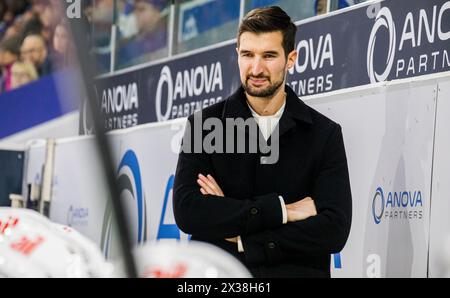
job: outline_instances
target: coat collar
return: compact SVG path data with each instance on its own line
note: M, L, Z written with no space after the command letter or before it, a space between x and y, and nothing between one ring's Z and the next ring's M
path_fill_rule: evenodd
M280 135L282 135L291 128L297 124L295 120L310 124L312 124L312 120L310 112L307 105L302 100L298 98L294 91L287 85L285 86L286 98L286 104L285 109L279 123ZM246 120L249 118L253 117L247 103L245 92L242 86L227 99L224 105L222 115L222 119L231 118L242 118Z

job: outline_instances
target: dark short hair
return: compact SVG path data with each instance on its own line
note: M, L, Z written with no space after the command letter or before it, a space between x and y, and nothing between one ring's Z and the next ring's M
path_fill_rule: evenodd
M251 10L244 18L239 27L237 39L237 44L239 48L240 36L245 32L249 32L258 34L263 33L269 33L279 31L282 33L283 39L282 45L286 56L295 49L295 39L297 28L285 11L277 6L269 6L271 7L258 8Z
M20 54L21 39L19 36L15 35L14 35L4 39L0 42L0 50L3 51L9 52L17 56L21 55Z

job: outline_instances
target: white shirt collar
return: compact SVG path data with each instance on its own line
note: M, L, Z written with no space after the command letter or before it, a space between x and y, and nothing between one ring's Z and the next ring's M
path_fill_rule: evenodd
M276 118L280 119L284 111L286 103L286 99L283 104L280 108L274 115L264 116L260 115L255 111L252 108L248 102L247 103L248 107L249 107L253 117L258 118Z
M267 141L270 136L273 132L282 116L283 113L285 108L286 103L286 99L283 104L277 112L273 115L266 116L262 116L255 112L252 108L248 102L247 103L251 111L252 115L257 123L260 130L262 134L266 141Z

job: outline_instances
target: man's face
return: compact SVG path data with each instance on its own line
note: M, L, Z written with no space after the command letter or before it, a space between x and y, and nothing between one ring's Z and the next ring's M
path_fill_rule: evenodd
M282 45L283 37L279 30L274 32L257 34L249 32L244 32L240 37L239 47L237 50L241 81L244 88L248 95L256 97L271 98L284 84L287 70L294 65L297 53L293 51L288 55L287 59Z
M23 60L33 63L35 66L39 66L43 64L47 56L46 46L42 38L40 38L37 36L27 36L23 42L21 48L21 55Z

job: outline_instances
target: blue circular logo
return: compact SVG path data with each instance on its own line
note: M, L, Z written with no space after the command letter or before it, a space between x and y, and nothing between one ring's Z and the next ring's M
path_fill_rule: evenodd
M375 194L373 198L372 207L372 212L374 219L375 223L378 224L380 223L384 212L385 205L385 201L383 191L381 187L378 187ZM377 214L377 206L382 208L379 208L379 212Z
M369 78L371 83L386 81L392 69L395 56L396 44L396 31L395 26L391 12L388 7L383 7L377 14L375 23L373 27L369 38L367 58L367 69ZM374 57L375 46L377 38L378 33L382 27L386 28L389 33L389 48L388 54L386 58L386 63L385 68L382 74L378 74L375 70Z

